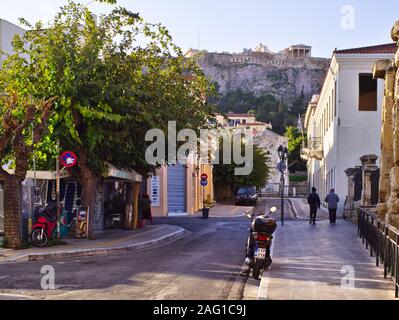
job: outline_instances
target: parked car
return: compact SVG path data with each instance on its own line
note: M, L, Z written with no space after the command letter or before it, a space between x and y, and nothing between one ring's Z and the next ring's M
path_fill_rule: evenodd
M257 205L258 195L257 197L256 187L252 186L243 186L245 187L241 187L237 188L234 201L235 201L235 205L252 205L256 206Z

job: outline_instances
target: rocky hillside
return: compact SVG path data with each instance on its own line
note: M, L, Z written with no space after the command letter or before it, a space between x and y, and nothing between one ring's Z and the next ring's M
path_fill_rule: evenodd
M282 60L274 59L264 60L254 59L250 57L238 59L231 54L205 53L198 58L198 62L205 73L210 80L218 83L220 93L222 94L239 89L254 92L257 96L261 93L268 93L273 95L277 98L283 98L284 102L290 104L301 94L302 90L307 100L314 94L320 93L322 84L329 65L329 60L321 58L309 58L298 60Z

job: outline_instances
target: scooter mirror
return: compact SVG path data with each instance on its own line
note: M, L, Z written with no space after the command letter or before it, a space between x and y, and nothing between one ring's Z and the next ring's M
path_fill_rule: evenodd
M270 207L270 212L273 213L277 211L277 208L276 207L272 207L271 209Z

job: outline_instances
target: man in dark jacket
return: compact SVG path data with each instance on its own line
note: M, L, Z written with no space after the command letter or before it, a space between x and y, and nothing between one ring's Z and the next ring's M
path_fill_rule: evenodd
M324 200L328 205L329 214L330 222L331 223L335 224L336 222L336 215L338 204L338 203L340 200L334 189L331 189L329 194L328 194Z
M317 190L313 186L312 190L307 199L310 209L310 219L309 224L316 224L316 221L317 209L320 208L321 202L319 196L316 192Z

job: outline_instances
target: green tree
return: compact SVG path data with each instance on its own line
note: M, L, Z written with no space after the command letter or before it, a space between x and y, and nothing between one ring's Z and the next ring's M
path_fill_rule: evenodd
M36 145L40 142L45 131L48 119L51 115L53 104L53 99L45 100L37 100L4 91L0 100L0 122L2 125L0 128L0 179L4 192L5 241L8 247L13 248L17 248L21 247L22 243L20 228L21 224L20 216L21 192L21 182L25 179L28 168L30 158ZM3 168L4 164L13 169L12 174Z
M302 144L304 140L302 134L298 128L293 126L289 126L286 130L284 136L288 138L288 159L290 166L290 170L306 170L306 165L305 161L301 159L300 155Z
M234 188L241 186L249 186L264 187L270 175L270 160L266 153L255 144L253 147L253 171L248 175L243 176L235 175L235 169L241 166L233 163L225 165L222 160L220 162L220 164L214 166L213 172L216 196L218 200L229 198L233 195ZM223 143L220 143L220 158L223 159ZM243 151L245 147L243 143L241 147ZM231 155L232 157L232 150Z
M148 129L157 128L165 131L169 120L177 121L177 128L201 128L214 111L204 98L213 95L213 89L199 68L193 62L185 60L180 48L174 44L168 31L163 25L146 23L139 15L120 7L115 8L110 14L100 16L97 23L87 7L70 1L62 7L49 28L44 30L40 22L34 25L22 20L31 30L21 37L17 36L13 42L14 53L7 58L0 76L0 85L4 90L29 94L38 99L45 99L56 96L55 115L50 121L49 128L51 133L40 150L45 155L58 138L63 148L75 150L79 162L73 172L80 181L83 188L83 206L94 208L96 186L105 168L105 161L123 168L133 168L146 175L153 167L147 164L144 157L147 144L143 139Z

